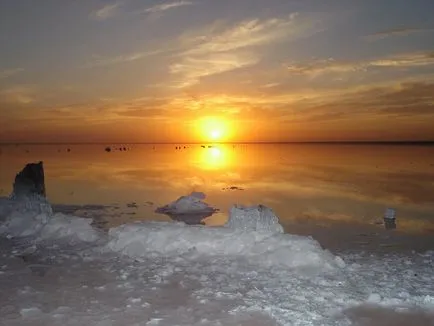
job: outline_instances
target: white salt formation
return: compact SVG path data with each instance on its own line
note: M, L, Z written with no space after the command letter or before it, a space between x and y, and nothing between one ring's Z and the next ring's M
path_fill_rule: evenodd
M227 227L247 231L263 231L275 233L283 233L283 227L279 223L279 221L277 217L271 209L262 205L247 207L236 205L231 208L228 222L226 224Z
M394 220L396 217L396 213L395 209L389 208L387 208L385 213L384 215L384 219Z
M191 194L186 196L182 196L177 200L162 207L157 208L156 212L160 213L169 214L181 214L198 213L202 213L215 212L216 210L207 204L202 201L206 197L204 193L200 192L192 192Z

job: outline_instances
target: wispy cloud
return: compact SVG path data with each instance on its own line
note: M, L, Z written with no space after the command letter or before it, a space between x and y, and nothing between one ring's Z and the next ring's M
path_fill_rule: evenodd
M101 21L108 19L114 16L118 10L123 4L124 3L123 1L120 1L109 4L108 4L92 13L91 16L93 19Z
M201 29L185 33L179 39L180 47L186 49L180 53L178 62L171 65L170 71L178 76L177 87L183 87L190 86L198 82L201 77L213 75L256 64L261 60L261 53L256 50L260 47L267 46L280 41L290 42L318 30L316 22L297 13L293 13L282 18L256 19L249 19L236 23L229 27L220 20Z
M34 86L20 85L15 85L0 91L0 103L3 102L10 104L28 104L32 103L36 101L36 92Z
M316 76L325 73L337 73L354 72L362 70L366 70L366 65L364 64L345 62L341 62L337 61L332 58L316 60L304 63L300 63L288 64L287 68L290 73L302 75L307 75Z
M371 66L384 67L411 67L433 65L434 63L434 51L429 52L420 52L400 55L392 56L384 59L376 60L367 63Z
M258 62L259 58L253 54L243 53L218 53L204 57L186 57L179 63L174 64L170 66L170 72L181 77L176 83L176 87L180 88L190 86L198 82L200 78L230 71L236 69L252 65Z
M126 54L121 55L113 57L108 57L94 56L94 60L84 65L84 67L89 68L93 67L108 66L117 64L133 62L138 60L158 54L162 52L162 50L156 50L152 51L137 52Z
M193 5L194 3L190 1L186 1L182 0L181 1L169 2L158 5L153 6L146 9L141 12L149 13L153 13L160 12L168 10L173 9L180 7Z
M8 78L18 74L24 71L24 69L22 68L15 68L11 69L7 69L2 71L0 71L0 80Z
M194 46L185 54L196 55L201 54L230 51L248 47L265 45L283 39L296 38L303 34L308 30L312 28L312 22L304 20L298 13L293 13L284 18L272 18L265 20L255 19L245 20L231 27L220 30L212 31L216 26L211 26L198 33L196 32L191 35L184 35L180 40L186 44L191 44Z
M261 87L264 88L272 88L276 87L280 85L280 83L274 82L275 83L270 83L262 85Z
M364 39L368 41L376 41L387 38L392 37L400 37L407 36L412 34L428 32L433 32L434 28L397 28L389 30L383 31L382 31L365 36Z
M351 62L339 61L332 59L315 60L304 63L287 64L287 68L290 73L301 75L308 75L313 77L328 73L342 73L363 72L371 68L379 67L388 68L418 67L425 66L434 65L434 52L415 52L417 53L412 53L389 56L384 58L358 62Z

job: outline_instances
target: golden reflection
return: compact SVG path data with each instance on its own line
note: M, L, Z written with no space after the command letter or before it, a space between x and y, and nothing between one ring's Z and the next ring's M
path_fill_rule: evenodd
M209 147L198 150L196 157L197 159L195 160L198 164L200 168L207 169L219 169L226 168L230 164L231 158L230 151L223 147L218 147L212 146L214 147Z

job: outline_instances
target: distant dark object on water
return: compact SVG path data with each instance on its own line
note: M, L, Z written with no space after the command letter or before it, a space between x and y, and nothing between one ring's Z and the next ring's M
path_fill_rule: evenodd
M16 197L22 197L34 195L46 196L43 162L41 161L38 163L30 163L25 166L23 170L16 175L15 180L13 186L13 195Z
M106 147L105 150L107 152L111 152L112 151L111 147Z
M68 147L67 152L70 152L72 150L69 148Z
M202 148L206 148L206 146L202 145L201 146Z
M246 189L240 187L234 186L229 186L231 187L222 188L222 190L237 190L242 191Z

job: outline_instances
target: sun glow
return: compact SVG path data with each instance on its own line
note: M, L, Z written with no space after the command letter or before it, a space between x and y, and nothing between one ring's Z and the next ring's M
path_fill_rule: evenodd
M200 138L205 141L220 142L226 140L228 137L228 122L221 118L213 117L201 118L203 119L198 120L197 125L199 133Z

